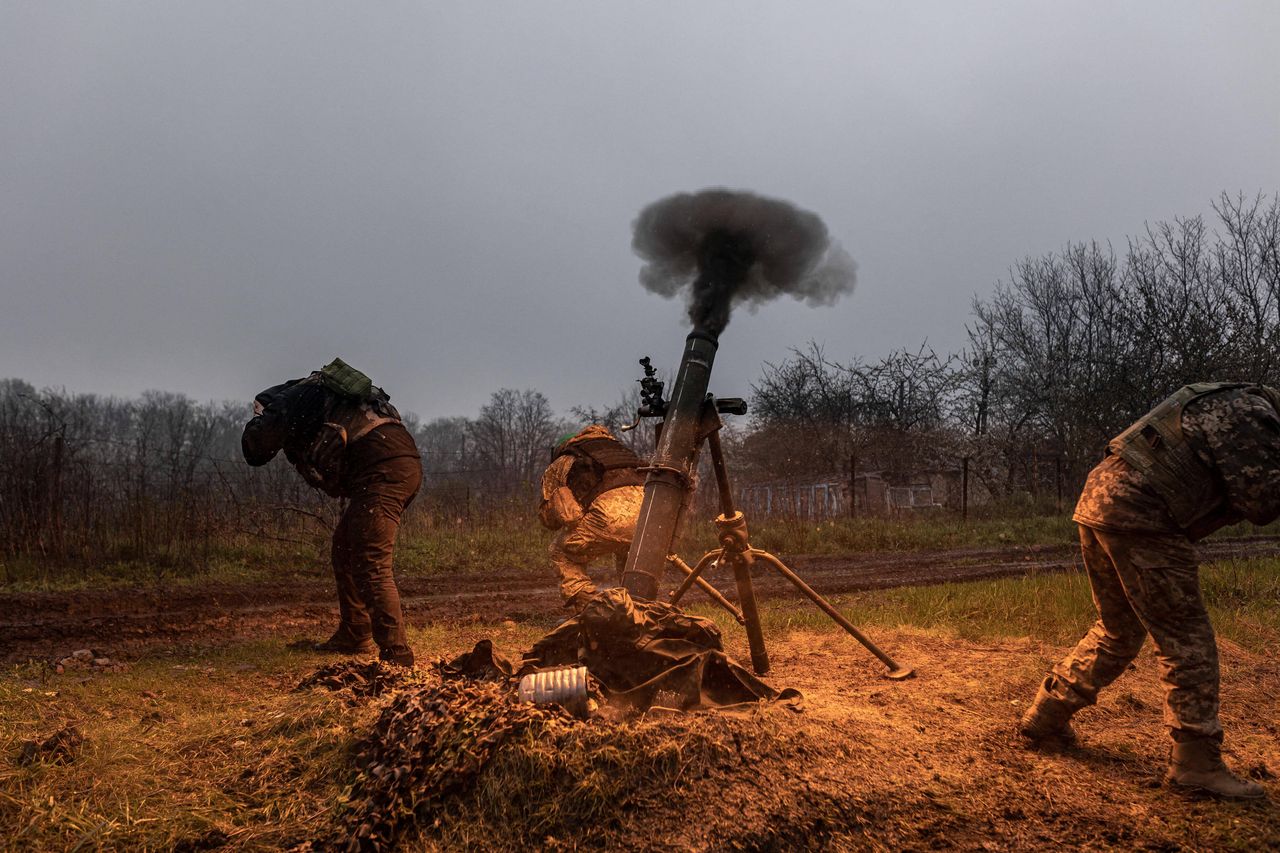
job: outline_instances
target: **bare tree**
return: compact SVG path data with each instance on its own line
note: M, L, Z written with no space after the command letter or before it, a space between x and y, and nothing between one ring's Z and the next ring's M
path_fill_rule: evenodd
M491 395L489 403L482 407L479 416L469 426L469 434L476 450L476 457L488 474L487 481L492 489L504 498L533 491L547 461L556 437L557 423L546 397L536 390L501 389Z

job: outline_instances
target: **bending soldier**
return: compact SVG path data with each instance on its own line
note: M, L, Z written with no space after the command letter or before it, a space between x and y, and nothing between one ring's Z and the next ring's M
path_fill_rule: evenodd
M337 631L315 649L350 654L372 653L376 645L382 660L412 667L415 658L406 641L399 596L392 571L393 551L401 515L419 490L422 475L418 448L384 391L371 385L369 378L338 360L305 378L270 387L255 397L255 416L247 423L242 436L242 452L249 465L262 466L281 450L307 482L331 496L349 499L334 533L331 552L341 617Z
M549 547L550 560L559 573L561 592L567 607L578 611L596 589L585 569L593 559L613 554L619 572L625 563L626 554L633 537L643 496L644 475L638 471L642 461L603 426L591 425L577 433L565 436L557 446L554 459L544 474L539 519L546 528L559 531Z
M1161 666L1165 698L1164 719L1173 737L1167 782L1227 797L1254 798L1265 795L1261 786L1233 775L1221 760L1222 730L1219 721L1219 663L1214 633L1200 592L1195 541L1224 526L1246 519L1260 526L1280 517L1280 391L1261 385L1206 383L1185 386L1110 442L1107 456L1089 475L1075 511L1085 565L1098 613L1097 623L1045 679L1020 725L1022 734L1034 740L1075 738L1068 720L1078 710L1095 702L1099 691L1118 677L1135 657L1149 633Z

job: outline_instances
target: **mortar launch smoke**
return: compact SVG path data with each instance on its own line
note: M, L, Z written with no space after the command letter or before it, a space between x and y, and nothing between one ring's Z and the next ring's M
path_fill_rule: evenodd
M752 308L785 293L810 305L828 305L855 287L854 260L830 238L825 224L817 215L785 202L751 193L709 188L697 193L680 193L650 204L635 219L632 248L645 262L640 274L641 283L649 290L669 298L687 290L690 319L696 328L717 337L727 324L733 305L744 304Z

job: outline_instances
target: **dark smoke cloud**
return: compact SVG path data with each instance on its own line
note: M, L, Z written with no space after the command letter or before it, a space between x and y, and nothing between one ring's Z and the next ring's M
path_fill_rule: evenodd
M640 274L641 283L648 289L669 299L688 288L689 316L696 327L717 336L727 324L732 306L744 303L751 308L785 293L810 305L828 305L855 287L854 260L830 237L822 219L787 202L738 191L709 189L696 193L679 193L651 204L634 221L633 249L645 262Z

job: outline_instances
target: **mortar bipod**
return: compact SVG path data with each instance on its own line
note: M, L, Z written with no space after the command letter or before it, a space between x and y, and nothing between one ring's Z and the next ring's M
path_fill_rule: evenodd
M900 680L912 677L915 670L900 665L868 638L830 603L773 554L750 546L745 516L735 508L719 435L721 423L713 399L709 397L703 413L703 438L709 448L720 498L721 514L715 521L721 547L707 553L691 569L678 555L668 555L667 562L685 575L683 581L668 597L674 605L696 584L745 627L754 671L759 675L765 675L770 668L751 575L751 567L757 560L770 567L795 586L822 611L866 648L888 668L887 679ZM740 611L701 576L710 565L727 564L734 573Z

